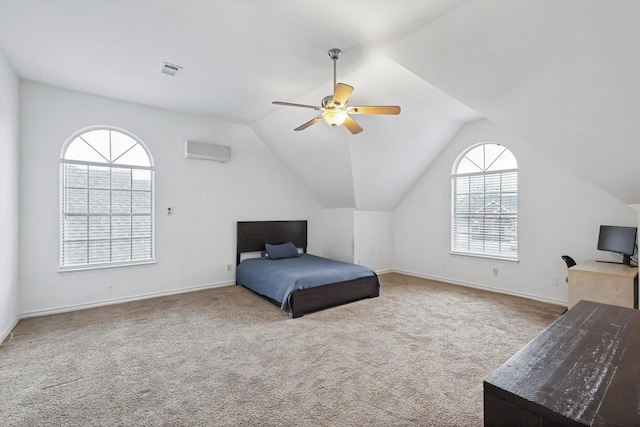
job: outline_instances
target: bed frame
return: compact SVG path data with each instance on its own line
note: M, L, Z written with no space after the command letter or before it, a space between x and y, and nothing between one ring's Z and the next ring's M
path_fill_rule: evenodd
M325 285L308 289L294 290L289 297L292 317L296 318L312 312L360 300L379 296L380 284L378 278L375 274L374 276ZM237 266L241 261L241 254L249 252L262 252L265 248L265 243L276 244L291 242L305 253L307 252L307 220L300 221L246 221L237 223L237 243L236 260ZM257 294L279 307L281 303L265 296Z

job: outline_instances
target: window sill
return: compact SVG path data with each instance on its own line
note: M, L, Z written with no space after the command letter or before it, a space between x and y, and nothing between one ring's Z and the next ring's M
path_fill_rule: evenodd
M109 264L83 265L76 266L60 267L58 272L61 273L80 271L85 271L106 269L113 268L125 267L146 265L155 264L157 260L148 260L136 262L111 263Z
M519 259L515 258L510 258L490 255L470 253L458 252L451 251L450 253L451 255L468 257L488 259L488 260L501 261L513 263L519 263Z

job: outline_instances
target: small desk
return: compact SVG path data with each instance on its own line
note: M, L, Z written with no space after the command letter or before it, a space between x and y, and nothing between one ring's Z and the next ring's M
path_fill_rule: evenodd
M576 265L568 269L568 308L572 307L581 300L586 300L625 307L638 308L638 268L624 265L602 262L588 261Z
M580 301L489 376L484 380L484 426L590 426L594 427L617 426L640 426L640 413L638 409L640 392L640 364L638 360L640 353L640 311L621 307L585 301Z

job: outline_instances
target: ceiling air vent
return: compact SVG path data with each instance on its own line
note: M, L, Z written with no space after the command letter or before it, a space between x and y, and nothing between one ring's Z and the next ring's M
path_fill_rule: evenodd
M176 76L182 69L182 67L172 64L164 62L161 68L161 72L164 74L171 76Z

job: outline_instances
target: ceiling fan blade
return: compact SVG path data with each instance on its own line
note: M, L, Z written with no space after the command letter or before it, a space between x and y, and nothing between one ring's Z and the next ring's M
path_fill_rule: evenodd
M352 134L357 134L363 131L363 128L349 116L348 115L343 124Z
M322 115L316 117L293 130L298 131L300 131L305 129L309 127L319 121L322 120Z
M347 103L349 97L354 89L353 87L342 83L337 83L334 92L333 99L333 103L337 106L345 106Z
M322 107L309 105L292 103L287 102L273 101L272 104L279 105L297 107L308 108L316 110L320 110L321 108Z
M351 114L375 114L394 115L398 115L402 109L398 106L364 106L362 107L351 107L347 108L347 112Z

